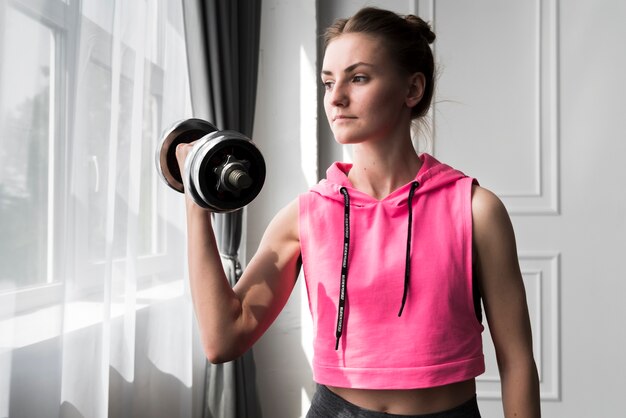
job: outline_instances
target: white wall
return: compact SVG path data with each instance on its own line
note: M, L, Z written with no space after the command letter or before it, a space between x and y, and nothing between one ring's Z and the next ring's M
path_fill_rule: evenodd
M315 71L316 33L315 0L297 1L263 0L258 93L253 139L265 156L267 168L267 177L263 190L247 210L247 238L245 244L248 255L253 254L257 247L264 229L277 211L317 181L316 87L318 78ZM264 418L297 417L305 413L314 390L310 365L311 327L305 288L300 277L288 303L274 324L254 347L254 354L257 367L257 385Z

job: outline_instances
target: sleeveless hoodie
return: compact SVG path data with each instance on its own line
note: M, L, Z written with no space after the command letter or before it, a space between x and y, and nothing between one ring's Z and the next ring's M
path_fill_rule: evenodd
M383 199L378 200L352 187L347 177L351 164L335 163L328 169L326 178L299 197L299 224L303 267L314 330L313 372L316 383L333 386L368 389L408 389L434 387L470 379L482 374L485 369L481 335L483 328L475 307L472 278L472 235L471 188L475 180L425 154L421 154L422 165L414 180L396 190Z

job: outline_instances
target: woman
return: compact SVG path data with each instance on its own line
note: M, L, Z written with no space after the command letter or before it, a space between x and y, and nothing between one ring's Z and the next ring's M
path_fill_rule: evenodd
M480 336L483 329L479 300L481 296L496 350L501 377L504 408L506 417L539 417L538 377L533 357L529 318L512 227L505 208L495 195L477 185L476 181L425 154L418 155L411 142L411 124L428 113L434 89L434 62L429 46L435 37L426 22L414 16L402 17L387 11L367 7L349 19L339 20L325 32L326 47L321 76L325 88L324 107L336 141L353 145L353 164L336 163L327 171L327 178L281 210L270 223L255 254L236 286L231 290L223 271L211 225L211 215L187 198L188 249L192 295L206 355L212 363L232 360L247 351L276 318L288 299L302 262L315 329L313 372L318 386L308 417L360 417L401 416L478 417L475 378L485 370ZM178 145L177 156L181 166L191 145Z

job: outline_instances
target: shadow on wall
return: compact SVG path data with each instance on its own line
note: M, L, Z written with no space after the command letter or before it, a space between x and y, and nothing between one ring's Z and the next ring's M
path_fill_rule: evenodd
M161 417L193 417L191 410L192 406L192 389L186 386L177 378L160 370L144 356L137 369L141 371L140 375L135 375L135 382L128 382L114 369L110 367L110 391L108 416L113 417L144 418Z
M59 417L68 418L84 418L84 417L77 408L72 405L71 403L67 402L63 402L60 407L60 410Z

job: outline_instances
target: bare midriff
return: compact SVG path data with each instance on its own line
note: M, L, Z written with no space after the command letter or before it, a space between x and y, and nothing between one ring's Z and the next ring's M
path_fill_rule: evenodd
M449 410L466 402L474 397L476 392L475 379L432 388L401 390L378 390L345 388L328 386L330 390L345 400L364 409L398 415L414 415L434 413Z

